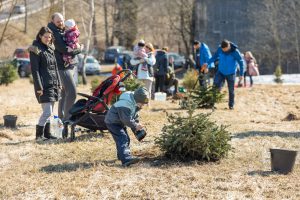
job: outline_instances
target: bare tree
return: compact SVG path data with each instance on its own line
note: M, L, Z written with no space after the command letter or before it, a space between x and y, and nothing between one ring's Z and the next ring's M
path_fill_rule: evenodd
M97 48L98 48L97 32L97 28L96 21L95 12L93 15L94 20L93 18L92 30L93 34L92 33L93 37L93 46Z
M107 0L104 0L103 6L104 14L104 21L105 37L105 44L107 48L110 44L109 43L109 37L108 22L108 16L107 9L108 11L107 5L108 7L107 2Z
M273 34L273 37L277 55L277 65L281 66L281 40L279 36L279 31L277 25L278 14L279 12L280 0L272 0L270 4L270 15L271 30Z
M13 10L17 2L16 0L13 0L11 5L11 9L10 10L9 15L3 29L0 40L0 46L4 40L5 33L7 29L9 23L12 15L13 14Z
M62 0L62 14L65 19L65 0Z
M137 15L138 9L137 0L116 0L117 15L115 19L116 21L116 27L114 32L115 36L119 41L119 44L129 48L131 47L133 43L136 38L137 32Z
M27 0L24 0L25 10L25 23L24 21L25 25L24 28L24 32L27 33L28 19L28 14L27 16L28 13Z
M90 0L89 3L89 13L91 14L89 23L88 36L86 40L86 54L85 52L84 57L82 63L82 80L84 85L88 84L87 83L85 71L85 65L88 53L89 53L90 47L91 38L93 25L94 16L95 12L94 5L94 0Z
M179 51L182 43L185 48L185 51L186 55L189 55L191 50L191 40L192 30L191 32L192 24L192 20L193 8L192 10L193 5L193 1L191 0L176 0L172 1L169 1L167 5L166 5L169 18L170 27L171 29L177 37L176 41L177 41Z
M300 60L299 45L298 31L297 24L297 14L298 10L296 8L296 4L294 0L292 3L294 18L293 16L293 21L295 30L295 34L296 42L295 40L296 52L297 59L298 69L300 73Z
M50 0L50 6L48 16L48 18L49 20L54 12L55 8L55 0Z

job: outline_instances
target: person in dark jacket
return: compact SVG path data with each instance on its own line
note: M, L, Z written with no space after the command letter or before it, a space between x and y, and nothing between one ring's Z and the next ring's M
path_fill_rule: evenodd
M78 64L78 60L73 60L73 64L65 66L63 56L68 54L73 57L81 52L81 48L75 49L71 52L69 52L66 44L63 38L65 33L64 26L64 17L59 13L55 13L52 15L52 19L48 26L52 31L54 35L55 55L57 62L59 73L62 83L63 89L62 87L61 97L58 108L58 115L60 119L64 122L68 120L70 116L69 111L75 101L76 97L76 84L73 77L73 71L74 67Z
M197 40L195 40L193 44L194 46L194 66L197 71L198 71L199 75L198 77L200 86L203 87L207 87L207 81L209 81L209 76L208 71L205 71L201 72L201 67L205 62L206 64L211 57L212 57L211 54L209 47L204 43L203 42L201 43ZM210 67L214 67L213 64L214 66L213 62Z
M54 53L53 34L51 30L47 27L42 27L38 33L36 39L33 43L29 48L30 54L30 61L35 93L38 103L40 103L43 111L36 126L36 140L43 139L43 136L48 139L56 139L50 132L50 126L49 119L53 112L54 102L58 101L60 92L61 86L56 60Z
M165 85L165 78L168 71L168 58L167 53L168 49L167 47L163 47L161 51L157 51L156 57L156 61L155 78L155 92L165 92L164 83Z
M168 71L165 78L165 85L167 94L174 95L176 95L178 91L178 86L179 82L177 78L175 77L175 73L173 67L169 66L168 67ZM174 87L174 91L170 92L172 91L170 90L173 85Z
M119 99L109 110L105 117L105 122L108 129L111 133L116 144L117 151L117 155L118 159L122 161L122 165L126 167L137 162L138 162L138 158L132 156L130 152L130 138L127 132L126 125L134 132L138 131L143 129L143 126L139 123L138 118L138 112L143 106L149 102L149 93L145 87L141 87L132 92L126 92L121 95Z
M227 40L223 40L220 47L217 50L217 51L207 63L203 64L201 71L202 71L206 70L209 65L219 59L218 70L215 75L214 82L214 86L219 87L217 88L221 89L225 80L227 81L228 88L229 92L229 103L228 105L230 110L234 109L234 88L236 72L238 65L240 68L240 72L239 70L240 75L239 78L241 82L243 79L243 75L245 67L244 64L241 54L237 48L237 45Z

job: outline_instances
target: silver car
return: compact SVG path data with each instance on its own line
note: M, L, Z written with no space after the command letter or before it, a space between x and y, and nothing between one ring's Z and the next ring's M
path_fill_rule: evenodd
M101 67L98 61L99 60L97 60L92 56L87 56L86 62L85 65L85 69L86 75L99 75L101 71ZM83 55L79 55L78 57L79 59L79 63L80 63L83 61L81 60L85 57ZM79 74L83 73L82 72L82 69L79 64L78 69Z
M25 13L26 9L24 5L15 5L13 9L13 12L17 14L21 14Z
M175 52L168 52L167 54L169 61L172 59L170 59L172 56L174 63L174 68L176 69L178 68L185 67L186 63L186 61L185 57Z

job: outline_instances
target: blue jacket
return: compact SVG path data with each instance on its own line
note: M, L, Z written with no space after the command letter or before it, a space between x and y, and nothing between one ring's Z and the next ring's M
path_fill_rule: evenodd
M118 101L112 106L108 112L105 117L105 123L108 124L120 124L124 126L127 126L134 130L136 129L137 123L136 124L137 116L137 106L133 96L133 92L124 92L120 97Z
M217 51L208 62L208 66L212 63L219 59L218 71L224 75L228 75L235 74L237 68L239 64L240 68L240 76L242 76L244 72L245 67L244 64L243 59L237 47L238 46L233 43L230 43L231 47L230 51L228 52L223 52L221 47L218 48Z
M207 63L212 56L209 48L205 43L201 43L200 48L195 51L196 55L194 55L195 59L195 69L199 70L204 63ZM210 68L214 67L214 63L211 63L210 66Z

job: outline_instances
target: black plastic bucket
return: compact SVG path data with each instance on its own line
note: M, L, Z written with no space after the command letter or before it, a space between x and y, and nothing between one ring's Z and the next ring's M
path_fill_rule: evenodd
M3 115L4 122L4 126L10 128L16 128L16 126L17 116L15 115L5 115L4 117Z
M297 154L297 151L280 149L270 149L271 157L271 170L274 171L284 174L289 174L287 173L291 172L294 166Z

